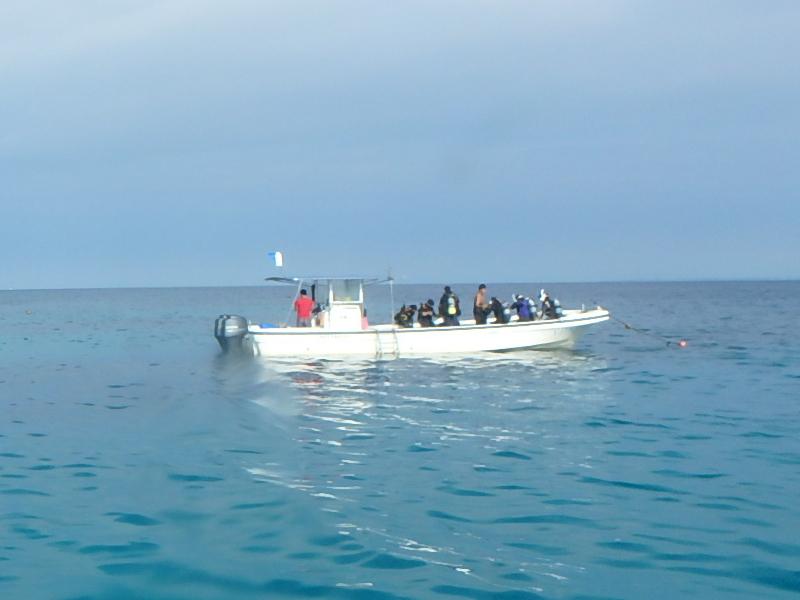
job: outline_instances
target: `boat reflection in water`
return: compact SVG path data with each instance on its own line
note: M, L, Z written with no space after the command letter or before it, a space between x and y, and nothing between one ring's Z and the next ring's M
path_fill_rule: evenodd
M475 402L488 406L513 393L517 402L532 401L552 387L569 388L579 384L584 393L588 382L591 390L592 372L607 368L606 361L602 356L571 350L559 350L547 352L522 351L498 353L480 353L470 356L453 355L421 358L385 360L326 360L304 361L275 359L268 361L254 361L264 380L288 387L304 407L356 415L376 406L383 407L395 402L428 402L432 404L449 404L459 400L469 403L471 408L479 408Z
M280 438L264 440L269 456L254 457L245 468L254 480L289 491L318 530L327 528L328 536L360 545L365 558L381 552L409 561L421 561L436 572L435 579L447 578L452 574L491 573L495 559L520 572L554 572L558 567L546 561L532 565L516 552L495 556L483 544L488 519L512 519L535 512L533 495L542 470L571 470L586 461L587 448L565 432L564 422L582 423L608 403L608 393L595 371L607 368L605 358L574 351L547 352L522 352L383 361L337 361L245 360L258 368L260 381L269 383L273 397L255 400L269 422L280 422ZM279 401L293 406L293 414L277 413ZM517 543L512 529L501 528L495 535L510 535L507 541ZM490 512L472 516L489 502Z

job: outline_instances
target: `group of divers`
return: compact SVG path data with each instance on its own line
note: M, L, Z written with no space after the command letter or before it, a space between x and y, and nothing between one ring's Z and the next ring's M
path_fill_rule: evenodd
M559 301L553 298L542 288L539 294L539 305L531 298L522 294L514 294L510 303L503 302L494 296L487 298L488 294L486 284L480 284L473 300L473 314L476 325L485 325L489 316L494 315L494 324L508 324L512 319L512 311L515 311L518 321L531 321L541 319L556 319L563 316ZM433 298L419 304L403 305L394 316L394 323L400 327L407 328L414 327L415 314L419 327L450 326L460 326L459 316L461 316L460 299L452 290L450 286L445 286L443 294L440 299L437 314Z

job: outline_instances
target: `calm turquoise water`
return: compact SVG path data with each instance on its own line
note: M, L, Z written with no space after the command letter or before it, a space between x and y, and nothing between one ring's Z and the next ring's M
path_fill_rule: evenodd
M800 589L800 283L784 283L600 284L550 286L566 305L600 301L627 322L691 344L682 351L608 322L586 336L575 351L521 353L440 360L268 365L219 355L210 329L218 312L236 312L261 321L284 321L290 290L277 288L42 291L0 292L0 597L32 599L469 598L796 598ZM439 295L439 286L400 286L397 299L414 302ZM376 289L370 306L372 319L389 312L385 289ZM506 297L532 286L489 286ZM474 286L454 286L465 300Z

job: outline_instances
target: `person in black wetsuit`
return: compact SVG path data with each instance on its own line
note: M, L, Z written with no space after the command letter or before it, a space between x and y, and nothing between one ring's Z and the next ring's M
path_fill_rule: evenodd
M428 299L426 303L421 303L418 313L418 322L421 327L430 327L434 326L433 320L434 316L434 303L433 299Z
M509 321L509 317L510 311L506 311L506 306L498 299L495 297L491 297L491 310L494 314L496 324L507 324Z
M559 317L556 305L547 292L543 288L540 292L541 309L542 313L542 318L547 319L555 319Z
M458 326L459 322L458 318L461 314L460 303L458 296L451 290L450 286L445 286L444 291L439 303L439 311L440 315L444 320L442 326Z
M409 328L413 327L413 321L416 310L416 305L411 305L409 306L403 305L398 313L394 316L395 323L399 326L405 328Z

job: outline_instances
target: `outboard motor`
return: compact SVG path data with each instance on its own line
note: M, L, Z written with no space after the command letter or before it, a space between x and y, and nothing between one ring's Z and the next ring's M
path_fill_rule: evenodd
M230 350L240 350L242 347L242 341L248 330L248 321L243 317L235 315L221 315L215 320L214 330L214 334L224 353Z

